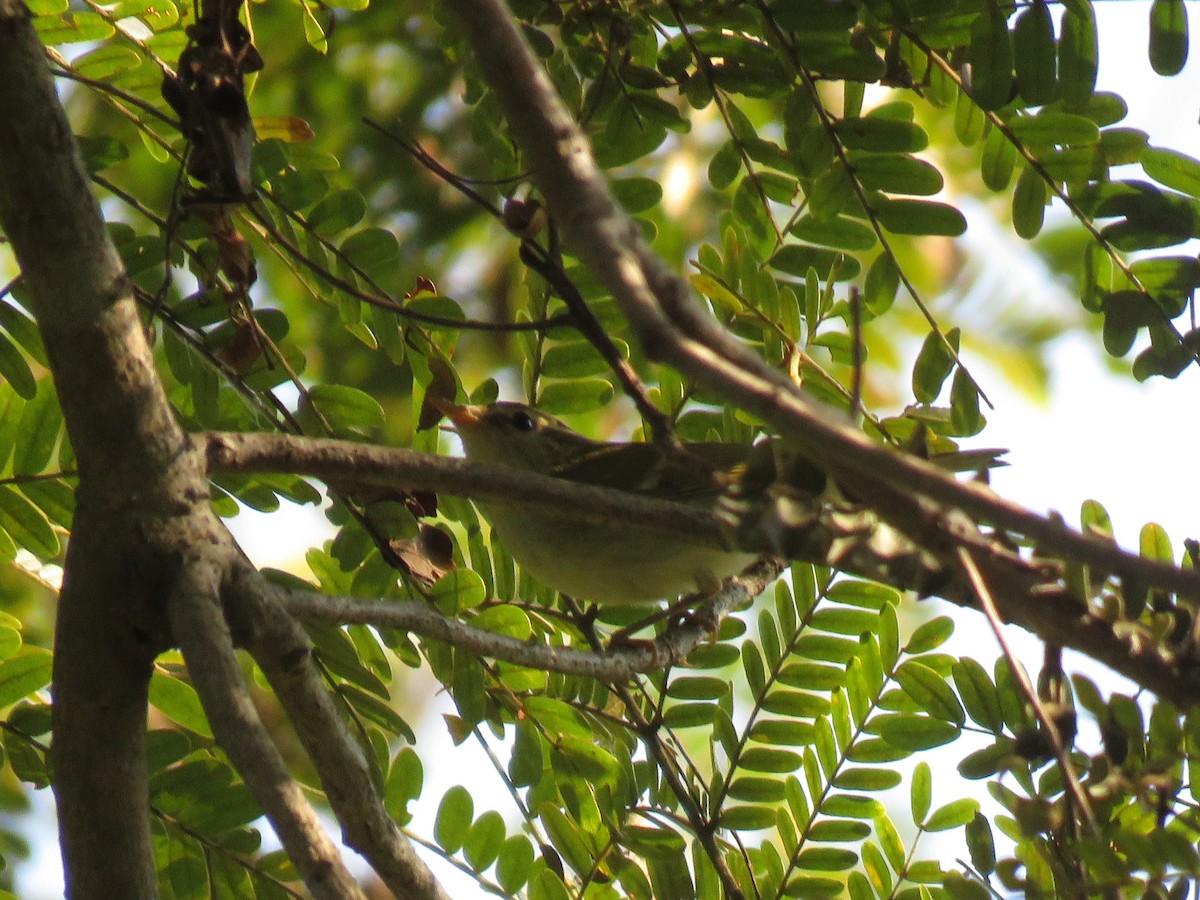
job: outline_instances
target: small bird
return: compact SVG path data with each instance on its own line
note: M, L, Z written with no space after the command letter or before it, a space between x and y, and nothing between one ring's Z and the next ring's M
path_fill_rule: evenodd
M566 514L515 503L491 500L479 504L515 562L544 584L577 599L612 605L646 603L661 599L674 599L685 592L715 588L721 579L739 572L756 559L754 554L701 545L639 527L637 521L615 520L599 525L582 522ZM555 418L526 405L508 402L463 407L433 396L429 401L455 424L468 460L510 466L568 480L708 508L719 498L726 480L722 476L744 462L750 446L725 443L685 443L685 453L671 455L649 443L607 443L586 438Z

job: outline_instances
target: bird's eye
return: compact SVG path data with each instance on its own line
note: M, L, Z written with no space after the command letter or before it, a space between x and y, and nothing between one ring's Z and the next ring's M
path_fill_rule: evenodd
M535 429L535 422L526 412L517 412L512 415L511 422L516 430L522 432L529 432Z

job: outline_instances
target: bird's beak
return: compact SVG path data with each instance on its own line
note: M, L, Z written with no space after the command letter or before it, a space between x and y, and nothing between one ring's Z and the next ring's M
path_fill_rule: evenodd
M482 418L482 407L476 406L460 406L447 399L431 395L427 397L427 401L436 409L445 416L459 429L469 428L478 424Z

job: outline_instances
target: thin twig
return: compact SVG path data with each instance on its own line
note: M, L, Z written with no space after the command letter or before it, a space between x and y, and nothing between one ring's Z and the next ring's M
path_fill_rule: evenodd
M745 604L779 576L780 564L764 559L734 579L730 579L713 597L703 599L701 613L687 618L650 643L628 644L598 652L521 640L476 627L445 615L422 601L377 600L281 588L275 599L279 605L298 619L342 625L361 624L405 630L486 657L542 670L589 677L606 682L624 682L637 673L654 671L679 662L712 634L715 625L728 611Z
M1063 777L1068 795L1082 819L1090 836L1099 838L1099 829L1090 801L1076 775L1069 756L1069 751L1055 722L1039 699L1036 691L1024 667L1016 657L1004 633L1002 620L989 586L970 550L966 546L958 548L957 552L965 573L973 586L984 614L1021 693L1035 714L1053 752Z

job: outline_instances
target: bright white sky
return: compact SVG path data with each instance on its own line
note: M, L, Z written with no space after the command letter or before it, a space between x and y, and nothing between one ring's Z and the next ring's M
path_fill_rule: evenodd
M1011 467L994 473L992 484L999 493L1039 511L1058 510L1074 525L1084 499L1098 499L1109 509L1121 544L1136 549L1139 527L1149 520L1164 525L1177 548L1184 537L1200 536L1200 512L1190 457L1200 432L1195 420L1200 374L1194 366L1176 381L1156 380L1144 385L1111 374L1092 340L1072 337L1057 344L1052 355L1053 381L1049 403L1041 408L1008 389L1001 378L983 373L985 388L996 404L980 443L1008 447ZM1099 3L1101 47L1100 87L1120 91L1130 103L1128 124L1150 132L1151 142L1200 156L1200 53L1194 52L1183 73L1167 81L1152 74L1146 57L1148 2ZM411 723L422 736L420 751L426 767L425 803L414 824L422 833L431 833L433 800L470 770L473 786L480 786L490 765L478 750L452 747L440 718L448 703L431 703L423 721ZM268 520L246 513L230 524L254 560L280 566L322 538L323 516L302 509L289 529L275 516ZM34 860L22 868L19 895L34 900L62 895L61 870L52 834L36 839ZM452 897L480 896L473 883L454 872L442 870ZM1041 658L1036 642L1020 641L1031 667ZM52 813L49 791L35 799L48 818ZM992 639L963 622L959 632L970 632L972 641ZM1036 291L1031 291L1027 302L1039 303ZM1193 7L1193 26L1200 29ZM942 795L934 803L953 799Z

